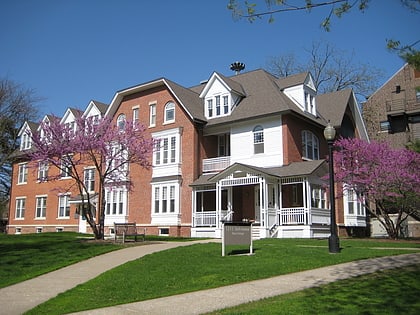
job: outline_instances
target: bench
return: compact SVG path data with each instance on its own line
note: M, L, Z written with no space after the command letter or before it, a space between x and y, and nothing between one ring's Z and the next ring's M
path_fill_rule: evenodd
M118 237L122 235L122 242L125 243L125 240L127 236L134 236L136 242L137 240L137 236L142 236L142 240L144 241L145 239L146 229L143 230L143 233L139 233L135 222L131 223L114 223L114 241L116 242Z

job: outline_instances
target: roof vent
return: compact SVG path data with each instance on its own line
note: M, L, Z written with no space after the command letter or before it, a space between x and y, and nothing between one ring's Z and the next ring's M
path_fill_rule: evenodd
M235 71L235 75L238 75L244 68L245 70L245 64L237 61L238 62L235 62L230 65L230 69L233 71Z

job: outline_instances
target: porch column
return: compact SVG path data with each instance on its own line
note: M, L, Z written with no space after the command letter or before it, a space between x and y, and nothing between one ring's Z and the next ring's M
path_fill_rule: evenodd
M221 186L218 181L216 184L216 224L217 228L221 228L221 222L220 222L222 218L221 215Z
M259 182L260 188L260 197L259 195L260 201L260 221L263 221L262 227L267 227L267 213L266 206L268 203L268 189L267 184L265 179L261 177Z
M306 219L307 222L304 223L307 225L311 225L312 223L312 216L311 211L312 207L312 203L311 198L312 200L311 188L311 184L310 184L308 179L306 179L305 184L306 191L307 197L305 205Z

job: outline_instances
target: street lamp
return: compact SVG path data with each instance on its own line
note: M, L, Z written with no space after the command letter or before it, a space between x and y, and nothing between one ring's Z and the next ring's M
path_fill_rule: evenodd
M337 234L336 220L335 209L335 202L334 179L333 151L333 145L336 135L336 131L332 124L329 121L324 131L324 136L327 141L328 145L329 155L329 183L330 205L330 221L331 219L330 226L330 231L331 233L329 237L329 253L339 253L340 251L339 238Z

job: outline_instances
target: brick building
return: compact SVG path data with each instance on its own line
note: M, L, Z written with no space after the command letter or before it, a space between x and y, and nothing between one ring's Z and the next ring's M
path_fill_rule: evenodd
M373 93L363 105L363 116L368 134L371 140L387 140L396 148L405 147L406 144L420 140L420 72L409 65L407 63L400 69L376 91Z
M114 222L136 222L138 226L147 229L147 234L201 237L221 237L221 220L254 221L254 237L325 237L329 235L329 201L322 178L329 173L324 159L327 154L327 145L322 133L329 120L341 136L368 138L355 97L351 89L318 96L309 72L279 79L262 70L255 70L230 77L214 72L209 79L189 89L165 78L150 81L117 92L109 105L91 101L82 115L107 115L116 123L124 119L138 121L147 127L147 132L161 144L153 153L152 169L146 170L131 164L129 175L134 187L129 192L124 186L106 192L105 234L112 235ZM21 129L21 160L14 164L8 229L8 233L29 233L49 231L69 231L90 232L83 217L79 215L77 193L71 189L71 180L65 178L55 181L42 181L42 175L49 167L40 163L30 168L23 154L31 145L27 131L38 132L36 124L28 122ZM363 207L351 194L336 200L337 223L340 235L364 234L366 227L366 215ZM84 171L86 180L91 181L93 195L99 189L93 173L87 167ZM69 123L76 116L75 110L69 108L61 119L62 123Z
M363 116L368 134L370 139L380 141L384 140L389 142L395 148L403 148L410 144L420 140L420 71L407 64L401 68L377 90L368 99L363 105ZM404 227L403 235L407 237L420 237L420 210L413 217L409 217ZM372 236L386 236L386 231L373 219L372 226Z

